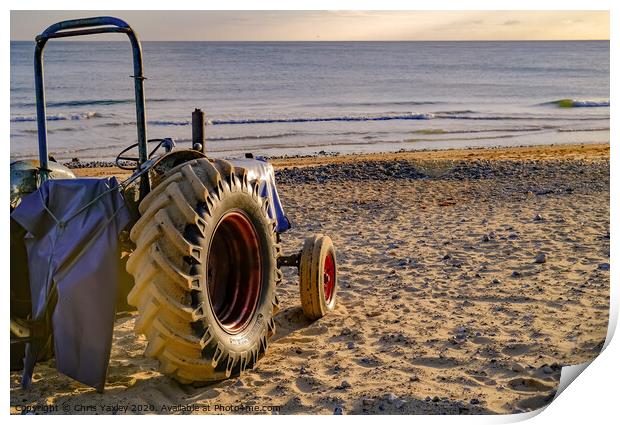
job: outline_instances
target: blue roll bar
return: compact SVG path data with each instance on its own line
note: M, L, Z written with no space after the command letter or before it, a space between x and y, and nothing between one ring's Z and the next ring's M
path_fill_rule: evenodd
M45 94L43 64L43 51L46 44L49 39L104 33L126 33L131 43L133 55L134 80L139 158L140 165L147 161L147 138L145 104L143 66L141 45L136 34L130 26L122 20L117 18L104 16L63 21L50 26L34 39L36 43L34 60L35 78L35 88L39 152L40 166L43 176L48 169L48 157Z

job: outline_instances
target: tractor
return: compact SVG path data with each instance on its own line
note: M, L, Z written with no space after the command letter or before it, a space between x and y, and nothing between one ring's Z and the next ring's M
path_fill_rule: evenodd
M265 159L248 154L243 158L224 160L206 156L204 113L197 108L192 114L192 144L190 149L177 149L173 139L148 139L141 44L134 30L123 20L111 17L94 17L54 23L36 37L34 60L39 159L11 162L11 367L24 367L24 349L39 339L35 362L51 357L62 348L51 323L56 303L60 297L56 281L44 291L44 309L35 314L33 304L40 295L31 288L39 285L26 244L32 232L20 225L16 214L22 204L52 183L70 182L76 195L91 179L77 178L72 171L48 155L43 67L43 49L50 39L105 33L126 33L132 46L136 112L137 142L129 146L116 157L117 166L133 171L130 178L106 190L120 196L129 219L118 235L117 246L112 255L131 278L125 302L136 308L135 332L144 335L148 342L145 354L158 360L162 372L182 383L212 382L234 377L253 367L266 352L269 340L275 333L275 315L278 310L277 286L282 279L281 267L298 267L300 296L304 314L311 320L317 320L335 308L338 287L336 253L330 237L319 234L306 237L300 252L285 255L280 248L281 234L290 227L276 190L274 168ZM87 271L71 284L80 286L80 279L103 278L90 275L78 252L64 269ZM78 210L76 216L101 207L94 200ZM50 205L43 203L44 213L54 218ZM68 223L58 220L50 226L62 229ZM71 361L88 364L88 359L78 358ZM89 324L73 324L82 326L87 335ZM63 303L82 302L64 298ZM73 202L69 194L63 203ZM47 336L47 346L41 341ZM96 306L97 300L88 300Z

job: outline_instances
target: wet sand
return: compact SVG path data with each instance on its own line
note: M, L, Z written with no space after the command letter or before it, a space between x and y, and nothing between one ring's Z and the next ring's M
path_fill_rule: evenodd
M294 227L282 236L285 253L300 249L305 233L326 233L335 241L339 264L339 303L335 312L313 323L302 317L295 270L285 270L283 283L278 291L282 308L276 318L277 332L259 366L237 378L204 387L181 385L157 372L157 361L143 357L146 339L133 333L134 313L118 314L106 393L100 394L56 373L50 361L37 366L32 391L19 390L19 374L11 373L11 412L17 412L16 405L68 405L66 413L78 413L79 406L95 406L95 414L117 406L142 413L186 413L189 406L203 413L271 413L275 405L279 413L416 414L514 413L539 408L553 399L561 366L588 361L598 354L606 337L609 301L609 144L499 149L288 158L274 160L280 194L286 212ZM118 175L113 168L79 169L79 175Z

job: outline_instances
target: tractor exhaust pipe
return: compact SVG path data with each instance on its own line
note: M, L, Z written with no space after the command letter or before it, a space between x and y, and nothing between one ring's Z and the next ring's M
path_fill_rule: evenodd
M196 108L192 113L192 148L205 154L205 116L204 112L200 109Z

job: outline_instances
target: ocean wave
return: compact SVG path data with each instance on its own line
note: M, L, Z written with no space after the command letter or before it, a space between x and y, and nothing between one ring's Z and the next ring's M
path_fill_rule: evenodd
M435 111L434 114L447 114L451 115L464 114L470 114L477 113L477 111L471 110L467 109L469 110L462 110L442 111Z
M595 128L577 128L573 129L573 128L559 129L556 131L561 132L589 132L604 131L608 131L611 129L608 127L599 127Z
M496 121L566 121L567 117L558 116L536 115L472 115L450 114L435 113L435 118L440 119L465 120ZM569 119L572 121L583 121L604 120L608 120L610 117L600 116L584 116L582 117L573 117Z
M339 107L362 106L410 106L433 105L440 104L443 102L431 101L360 101L358 102L332 102L314 103L308 104L305 106L332 107Z
M346 122L372 121L403 120L426 120L434 118L434 114L428 113L407 113L405 114L383 115L347 116L319 117L272 118L253 118L241 119L219 120L211 120L207 122L211 125L232 125L255 124L290 123L323 122L343 121ZM191 125L191 120L152 120L147 122L152 125L169 126L186 126Z
M220 137L206 137L207 141L224 141L251 140L258 139L256 140L274 139L288 137L292 137L301 135L304 133L290 132L273 134L263 135L252 135L232 136L228 137L224 136Z
M103 115L97 112L91 112L78 113L66 114L51 114L46 117L47 121L54 121L77 120L90 119L102 117ZM11 118L10 122L33 122L37 119L36 115L23 115L21 116L16 116Z
M601 99L593 100L565 99L562 99L544 103L541 105L553 105L559 107L565 108L580 107L610 107L610 102L608 98L607 100Z
M451 129L433 128L410 131L409 134L434 135L465 134L486 133L501 133L524 132L535 132L555 129L558 127L552 126L533 126L531 127L518 127L496 128L463 129Z
M162 126L186 126L191 125L191 121L187 120L149 120L148 123L149 125Z
M404 120L428 120L434 118L434 114L430 113L407 113L405 114L380 115L346 116L320 117L279 118L267 119L249 119L227 120L214 120L210 121L212 125L228 125L251 124L280 123L293 123L316 122L326 122L341 121L348 122L371 121Z

